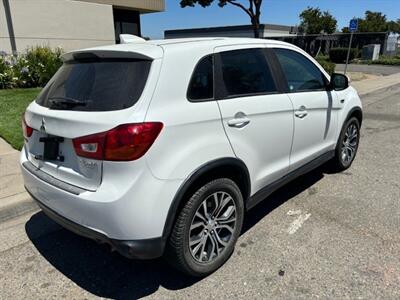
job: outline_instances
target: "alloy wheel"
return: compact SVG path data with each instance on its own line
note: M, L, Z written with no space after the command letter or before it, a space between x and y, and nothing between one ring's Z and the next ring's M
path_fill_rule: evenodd
M346 130L342 144L341 153L341 158L343 163L347 165L351 163L351 162L354 158L357 149L358 137L358 130L357 126L353 123L351 123Z
M226 192L219 191L212 194L203 201L198 208L192 220L189 232L189 248L192 256L198 263L210 263L220 256L232 239L235 229L237 221L237 214L236 205L231 195Z

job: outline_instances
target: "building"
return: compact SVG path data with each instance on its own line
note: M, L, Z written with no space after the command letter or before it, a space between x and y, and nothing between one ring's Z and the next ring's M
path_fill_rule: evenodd
M224 26L220 27L198 28L186 29L168 30L164 32L165 39L176 38L199 37L254 37L253 29L251 25L241 25L239 26ZM260 38L266 38L276 36L289 36L297 34L297 27L291 26L280 25L270 24L260 24Z
M0 5L0 52L12 53L24 51L28 46L47 45L51 47L60 47L67 51L82 48L117 43L121 32L141 36L140 15L146 13L159 12L165 9L165 0L1 0Z

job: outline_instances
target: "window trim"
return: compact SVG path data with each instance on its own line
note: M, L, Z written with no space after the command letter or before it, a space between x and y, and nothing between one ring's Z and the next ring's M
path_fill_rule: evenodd
M286 93L289 87L288 86L287 81L280 64L278 61L276 56L274 52L271 48L265 48L264 51L267 61L269 65L276 84L278 89L281 94Z
M215 72L215 100L227 100L239 98L252 97L271 95L275 95L285 93L281 89L277 76L274 73L274 68L269 59L267 52L265 47L253 47L249 48L241 48L223 51L216 53L214 58L215 62L214 64ZM233 95L228 95L226 89L225 83L223 79L221 53L231 52L238 51L242 51L244 50L260 50L263 55L271 74L271 78L273 79L275 86L277 90L273 92L264 92L252 93Z
M280 70L282 76L285 83L286 89L285 93L290 94L302 93L309 92L307 93L320 92L330 92L329 85L329 80L319 66L318 66L311 60L306 56L300 52L294 49L282 47L278 47L274 46L274 47L268 49L271 49L271 53L274 57L273 61L277 66ZM322 78L324 82L324 88L321 89L303 90L292 92L289 88L288 81L285 74L282 66L275 51L276 49L280 49L290 51L297 53L301 55L311 63L318 69L322 76Z
M216 85L215 74L215 54L211 53L201 57L197 62L193 70L188 84L186 93L186 97L188 101L193 103L202 102L206 102L215 101L216 99L216 93L215 89ZM212 98L198 99L192 99L190 98L189 93L192 81L196 71L200 63L207 57L211 57L212 58L213 80L213 96Z

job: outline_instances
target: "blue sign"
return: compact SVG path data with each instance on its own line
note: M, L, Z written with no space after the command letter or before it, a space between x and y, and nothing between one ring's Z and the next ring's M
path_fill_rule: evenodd
M357 31L358 27L358 19L354 19L350 20L349 28L350 32L354 32Z

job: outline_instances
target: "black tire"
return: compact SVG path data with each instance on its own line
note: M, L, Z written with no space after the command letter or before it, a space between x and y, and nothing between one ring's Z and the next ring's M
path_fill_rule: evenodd
M341 131L337 145L335 151L335 157L331 161L331 166L335 172L340 172L345 170L349 168L352 164L356 156L359 144L360 134L360 124L357 118L352 117L346 121ZM343 155L343 151L344 143L346 142L347 138L346 134L352 125L356 129L357 137L354 139L355 143L353 155L352 154L351 159L347 160L344 158L347 157Z
M241 231L244 213L244 209L243 198L239 188L232 180L225 178L221 178L212 181L206 184L196 191L190 198L179 213L166 246L165 257L169 263L179 270L189 275L197 277L203 277L213 272L225 263L232 253ZM201 210L199 209L204 209L203 202L208 206L216 194L218 199L219 192L222 199L220 203L229 198L227 195L231 196L228 208L236 206L234 211L236 219L234 223L234 228L233 233L229 233L229 239L224 249L217 254L213 250L217 248L212 247L211 254L202 258L215 257L209 262L201 262L196 259L189 245L189 240L194 238L189 235L194 231L190 230L192 223L195 219L195 214ZM208 233L204 233L208 230L202 224L199 228L199 238L204 237L210 247L216 245L216 231L221 229L210 228ZM211 216L218 210L216 206L209 209L214 213L208 215L217 221L219 219ZM206 252L202 248L199 253L202 257ZM200 219L199 223L210 224ZM222 247L222 243L217 245ZM213 237L210 236L213 232Z

